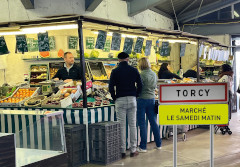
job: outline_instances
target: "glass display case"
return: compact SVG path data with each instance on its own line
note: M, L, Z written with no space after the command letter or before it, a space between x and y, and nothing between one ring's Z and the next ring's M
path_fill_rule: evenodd
M64 129L63 112L61 111L41 111L37 110L33 111L19 110L0 110L0 118L1 124L0 133L11 133L15 134L16 167L25 166L35 166L47 164L53 164L57 166L67 166L66 146Z

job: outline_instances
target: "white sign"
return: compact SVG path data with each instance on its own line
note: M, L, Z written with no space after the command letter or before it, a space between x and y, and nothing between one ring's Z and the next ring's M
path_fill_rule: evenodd
M224 103L228 102L228 88L227 83L198 83L194 84L164 84L160 85L159 90L159 103L162 104L170 104L191 103Z

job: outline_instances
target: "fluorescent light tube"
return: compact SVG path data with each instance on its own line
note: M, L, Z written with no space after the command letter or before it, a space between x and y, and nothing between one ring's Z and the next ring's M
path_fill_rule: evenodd
M78 25L76 24L70 24L66 25L62 25L50 26L41 27L25 28L20 29L25 32L32 31L37 31L41 32L42 31L55 30L70 29L77 29L78 27Z
M239 17L239 15L235 10L234 12L234 16Z

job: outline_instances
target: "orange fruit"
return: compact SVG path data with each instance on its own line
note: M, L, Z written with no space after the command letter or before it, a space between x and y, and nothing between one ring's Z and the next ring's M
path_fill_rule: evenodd
M68 97L70 94L71 93L66 93L65 92L64 97Z
M78 90L72 90L71 93L75 94L77 91Z

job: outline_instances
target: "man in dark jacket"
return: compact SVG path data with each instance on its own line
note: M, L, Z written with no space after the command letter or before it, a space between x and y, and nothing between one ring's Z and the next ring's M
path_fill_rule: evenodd
M121 146L122 158L126 158L126 116L127 116L130 129L130 148L131 152L130 156L133 157L138 155L138 152L136 151L137 143L136 119L136 109L137 111L136 97L138 97L141 92L142 88L142 83L139 72L135 68L128 65L129 56L126 52L121 52L118 56L119 61L119 65L116 69L112 70L109 86L109 90L113 99L114 101L115 99L115 104L117 115L117 120L120 122L121 126Z
M59 69L55 76L52 78L55 80L64 80L64 82L71 82L73 80L80 80L81 78L81 72L80 67L79 67L75 64L74 63L74 57L72 53L70 52L65 52L64 55L64 59L65 63L63 68Z

